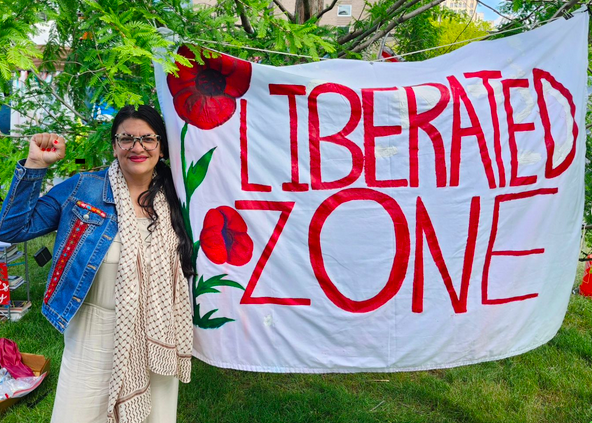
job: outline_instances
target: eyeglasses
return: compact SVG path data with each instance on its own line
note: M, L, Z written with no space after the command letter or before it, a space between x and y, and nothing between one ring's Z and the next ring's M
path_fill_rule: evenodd
M119 147L124 150L132 150L134 147L136 142L139 142L145 151L149 151L153 150L157 148L160 140L160 135L154 134L148 134L137 137L129 134L121 133L114 136Z

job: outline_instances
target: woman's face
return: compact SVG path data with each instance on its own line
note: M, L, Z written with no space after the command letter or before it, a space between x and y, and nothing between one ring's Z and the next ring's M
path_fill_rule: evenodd
M114 155L118 160L122 171L127 181L138 181L151 180L153 171L159 159L162 155L160 141L154 150L146 151L139 142L136 142L131 150L125 150L120 147L116 140L113 145L114 151ZM127 134L135 137L139 137L150 134L155 134L154 129L141 119L129 118L121 123L116 130L116 134Z

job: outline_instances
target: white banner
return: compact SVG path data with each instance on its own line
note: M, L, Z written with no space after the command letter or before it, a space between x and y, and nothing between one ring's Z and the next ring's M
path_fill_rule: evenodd
M195 311L194 356L218 367L271 372L328 372L395 371L442 368L498 359L526 352L552 339L563 321L576 271L583 202L588 14L583 12L568 20L561 19L530 32L498 40L474 43L449 54L423 62L381 63L335 60L279 68L246 62L229 56L205 56L191 68L181 66L178 78L156 69L159 99L166 121L175 183L196 245L198 275L192 288ZM195 50L184 46L178 52L193 60Z

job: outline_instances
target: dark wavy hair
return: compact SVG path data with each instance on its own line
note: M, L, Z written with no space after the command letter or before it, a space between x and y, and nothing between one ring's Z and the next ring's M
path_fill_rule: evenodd
M195 274L191 261L193 245L184 227L184 221L181 211L181 205L176 193L170 168L165 162L169 157L168 142L165 125L160 113L150 106L146 105L135 106L127 105L118 112L113 121L111 131L111 140L114 147L115 143L115 135L118 127L125 121L129 119L139 119L147 123L160 137L160 143L163 159L159 160L156 166L156 175L152 180L148 189L139 195L138 202L152 220L149 229L157 222L158 216L154 208L154 201L158 192L162 190L169 205L172 226L179 239L178 250L184 275L188 278Z

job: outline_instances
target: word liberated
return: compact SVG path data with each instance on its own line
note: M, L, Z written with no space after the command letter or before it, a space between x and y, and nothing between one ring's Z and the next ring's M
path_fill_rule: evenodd
M332 83L317 85L308 94L305 85L269 84L269 95L285 97L289 106L289 117L286 121L290 128L291 180L282 184L282 191L330 190L344 188L356 182L363 172L366 186L384 188L420 186L419 153L419 130L426 133L432 144L437 187L459 186L462 146L465 138L476 139L482 162L482 168L491 189L507 186L508 181L502 155L502 134L500 128L500 119L505 119L507 126L507 143L510 153L510 165L509 186L533 185L537 182L538 175L519 175L519 151L515 134L537 130L534 122L517 122L511 100L518 90L534 87L544 138L547 155L544 178L555 178L567 169L575 157L578 128L575 119L576 109L571 92L549 72L535 68L530 79L503 79L501 71L464 72L465 79L480 81L487 93L489 116L479 116L463 85L454 75L446 77L448 84L428 83L408 87L363 88L360 94L344 85ZM408 148L409 178L382 180L376 178L376 138L402 134L406 137L399 141ZM548 105L549 98L562 100L569 108L568 113L571 139L566 141L569 149L559 163L554 163L556 147ZM407 106L405 121L397 125L379 126L375 124L376 96L394 92L404 93ZM351 166L346 176L334 181L323 180L322 172L321 143L330 143L348 150L351 157ZM324 110L323 96L327 94L335 94L349 104L349 117L345 126L335 134L323 135L319 116ZM301 182L298 149L298 129L299 121L296 99L300 96L307 96L310 163L310 184ZM260 183L251 183L248 178L248 153L247 100L241 100L241 190L270 192L273 187ZM419 110L417 93L430 88L439 93L437 100L428 110ZM450 128L452 135L447 153L441 130L432 123L437 118L450 113L451 118L443 120ZM501 83L503 98L503 112L499 111L493 81ZM360 126L363 130L363 149L348 136ZM493 125L493 140L487 140L481 122L487 118ZM462 127L461 112L468 114L470 125ZM446 166L447 154L450 165L449 178ZM400 99L390 96L392 102ZM498 180L494 179L497 170Z

